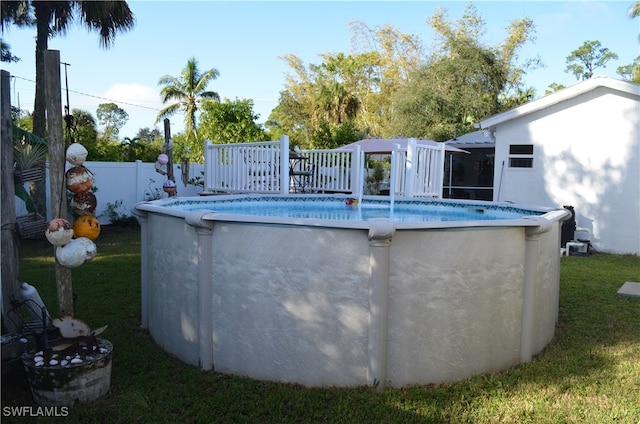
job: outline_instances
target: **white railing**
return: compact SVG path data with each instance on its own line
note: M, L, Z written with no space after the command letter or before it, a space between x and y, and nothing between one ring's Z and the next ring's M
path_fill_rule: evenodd
M350 193L357 194L362 191L362 187L363 180L362 176L363 170L360 163L361 152L359 146L354 149L334 150L309 150L301 151L300 155L305 157L307 162L307 168L311 173L309 180L310 191L324 193ZM295 172L295 167L291 170Z
M279 141L226 144L213 144L207 140L205 147L205 192L244 193L348 193L360 198L364 190L364 156L359 146L353 149L289 151L289 139L284 135ZM396 145L392 154L390 192L391 197L442 197L445 146L443 142L437 146L418 145L415 139L409 139L406 149Z
M437 146L417 145L415 139L410 139L405 150L397 144L392 155L391 172L391 184L393 197L431 197L438 198L442 197L445 147L444 142Z
M283 135L279 141L226 144L213 144L208 140L205 145L205 192L246 193L274 193L287 194L293 192L316 193L347 193L358 194L361 190L362 181L360 161L360 149L346 150L312 150L296 152L289 152L289 138Z
M245 192L268 193L287 193L289 185L288 174L286 180L282 178L282 164L288 164L288 137L284 135L280 141L239 143L233 144L213 144L208 140L205 145L205 177L204 192ZM288 165L283 168L288 170Z

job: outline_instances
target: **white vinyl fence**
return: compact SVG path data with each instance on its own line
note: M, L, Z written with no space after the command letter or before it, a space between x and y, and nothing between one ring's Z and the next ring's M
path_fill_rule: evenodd
M347 193L361 198L364 191L364 155L359 146L353 149L289 151L289 137L283 136L279 141L226 144L213 144L207 140L205 147L205 178L204 189L205 193L276 193L283 194L303 192L308 193ZM445 147L444 143L434 146L417 145L416 139L409 139L408 145L404 149L397 145L393 149L390 175L391 197L441 197L442 193L444 167Z
M176 196L185 197L216 193L272 193L276 194L303 193L345 193L361 198L364 190L364 153L358 148L350 149L290 151L288 137L284 136L278 141L213 145L208 141L205 146L205 165L190 164L184 180L196 178L202 182L204 187L183 182L183 170L180 164L174 164L174 172L177 188ZM132 162L88 162L83 164L93 173L95 192L98 204L95 215L103 225L110 222L107 212L111 208L121 215L131 216L131 208L138 202L169 197L161 188L168 177L157 172L154 163ZM396 145L392 154L390 177L390 197L441 197L444 167L444 144L436 147L418 145L411 138L405 150ZM16 197L16 216L28 215L24 202ZM50 199L48 174L47 170L47 199ZM51 211L47 212L47 220L52 219Z
M394 197L431 197L438 198L442 197L445 150L445 144L441 142L439 146L418 145L415 139L409 139L406 150L397 145L392 154L391 175L391 185Z
M350 193L358 196L362 189L362 172L359 149L347 150L309 150L296 152L289 150L289 139L284 135L279 141L238 143L234 144L213 144L208 140L205 145L205 178L204 191L214 193L273 193L286 194L298 192L319 193Z
M95 195L97 199L97 206L95 214L103 225L110 223L109 218L105 214L109 205L121 204L116 212L124 215L131 216L131 208L138 202L155 198L165 198L169 196L161 189L167 177L155 171L155 163L132 162L96 162L88 161L83 164L94 176ZM202 187L189 184L182 183L182 166L174 163L174 172L177 189L177 195L182 197L199 195L202 191ZM189 178L199 177L202 181L203 165L195 164L189 164ZM16 197L16 216L29 214L23 201ZM50 193L48 167L47 168L45 185L47 190L47 208L50 209ZM47 220L51 219L52 215L50 210L47 210ZM28 184L25 184L25 188L29 189Z

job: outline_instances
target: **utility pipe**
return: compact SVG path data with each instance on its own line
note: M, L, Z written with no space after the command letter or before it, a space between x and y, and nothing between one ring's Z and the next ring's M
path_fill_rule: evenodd
M369 312L370 318L368 334L368 380L371 385L375 386L378 391L382 391L386 383L388 340L388 295L390 268L390 250L392 237L395 232L395 222L385 218L368 220L369 228L370 263Z

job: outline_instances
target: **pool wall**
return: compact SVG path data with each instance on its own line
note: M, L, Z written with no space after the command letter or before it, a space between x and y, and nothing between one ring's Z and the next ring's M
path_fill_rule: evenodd
M355 228L314 225L290 225L279 222L245 222L216 220L216 214L208 211L171 212L147 202L133 208L142 223L142 324L160 346L183 361L208 369L256 378L315 386L342 386L375 385L381 388L454 381L481 373L501 370L529 360L552 340L558 312L560 223L569 215L566 211L550 211L542 217L525 218L509 224L466 223L428 228L397 224L387 219L370 220Z

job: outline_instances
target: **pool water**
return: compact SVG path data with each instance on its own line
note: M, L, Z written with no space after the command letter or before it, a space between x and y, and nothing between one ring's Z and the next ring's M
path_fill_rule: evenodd
M184 211L207 210L222 214L251 216L313 219L347 221L364 221L377 218L388 218L398 222L429 222L495 220L514 219L532 215L541 215L541 212L502 205L474 203L467 204L439 201L409 201L395 202L392 209L388 201L365 201L360 204L351 204L350 200L343 198L305 199L257 198L245 198L229 200L189 201L178 201L167 206Z

